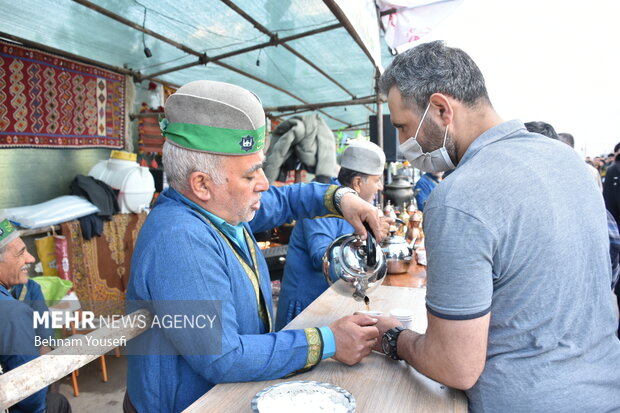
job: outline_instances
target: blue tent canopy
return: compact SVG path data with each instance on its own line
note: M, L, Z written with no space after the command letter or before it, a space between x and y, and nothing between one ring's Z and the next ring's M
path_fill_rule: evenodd
M0 15L0 36L14 41L24 40L65 52L131 73L137 81L154 80L176 86L198 79L210 79L234 83L250 89L260 97L267 111L275 115L294 114L295 109L282 107L335 102L352 101L347 105L320 108L320 112L333 129L350 128L367 128L368 116L376 113L375 94L375 65L330 8L334 0L211 0L207 1L185 0L45 0L1 1L3 11ZM381 51L384 66L392 58L386 45L382 44ZM153 57L147 58L144 51L147 46ZM372 103L357 104L361 97Z

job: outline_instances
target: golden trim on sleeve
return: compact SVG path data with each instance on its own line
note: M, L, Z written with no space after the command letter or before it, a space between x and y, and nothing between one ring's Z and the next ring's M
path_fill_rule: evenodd
M338 210L336 209L334 201L334 195L335 191L340 187L337 185L330 185L326 192L325 191L324 200L324 204L327 210L339 217L341 217L341 216Z
M310 368L316 365L320 362L322 354L322 350L323 344L321 334L317 328L305 328L304 331L307 339L308 345L308 351L307 360L304 369Z
M331 213L326 215L320 216L319 216L311 218L310 219L330 218L335 218L344 219L342 215L331 214Z

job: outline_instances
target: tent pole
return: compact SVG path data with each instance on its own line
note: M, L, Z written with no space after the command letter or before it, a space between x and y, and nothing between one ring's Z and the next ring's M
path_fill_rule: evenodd
M383 149L384 149L384 137L383 130L384 132L383 121L383 103L380 92L379 84L379 80L381 75L380 71L376 68L375 75L375 84L376 112L377 120L376 124L377 130L377 145ZM378 205L382 206L384 203L384 192L379 190L378 197ZM388 184L385 180L386 176L384 174L384 184ZM389 168L388 173L389 175Z
M307 105L309 104L308 102L295 95L288 91L280 87L239 69L222 62L216 61L215 64L223 67L227 69L238 73L271 87L296 99L302 102ZM325 116L331 119L344 124L349 125L348 123L329 114L323 111L317 110Z
M379 83L380 73L378 68L375 73L375 102L377 106L376 115L377 113L377 143L382 149L384 148L383 121L383 107L379 89Z
M263 30L270 33L270 41L262 44L215 56L209 57L204 53L199 52L192 49L155 32L145 28L118 15L87 0L72 0L75 2L104 15L112 19L174 46L187 53L199 57L198 61L182 65L164 70L144 76L139 73L133 75L140 80L146 80L144 79L159 81L158 76L191 67L212 62L258 81L289 95L306 104L307 102L276 86L259 78L223 63L217 60L269 46L283 44L288 41L340 27L344 24L342 23L332 25L280 39L274 34L263 28ZM326 116L345 125L349 124L322 111L319 111ZM239 12L230 1L221 0L236 11ZM261 25L252 19L251 22L256 28L260 30ZM241 15L245 18L245 13Z
M119 22L151 36L169 44L185 52L199 57L203 55L203 53L197 52L186 46L148 29L142 27L142 26L97 5L86 0L73 0L73 1Z
M373 57L368 49L359 36L356 31L338 5L334 0L323 0L324 4L329 8L332 13L345 28L352 38L359 46L366 55L372 64L376 67L378 63L375 63Z
M261 24L242 9L230 0L220 0L225 4L250 23L258 30L270 38L272 42L277 42L278 38L278 34L272 32L267 28ZM282 44L282 46L291 53L314 69L354 99L357 97L345 87L310 60L304 56L288 44L286 43ZM374 112L371 107L364 105L372 114Z
M342 23L337 23L301 33L281 38L273 34L270 35L271 41L214 56L208 57L205 53L194 50L186 46L149 29L144 28L140 25L86 0L73 0L73 1L134 29L149 35L173 46L189 54L199 57L199 61L174 67L158 72L147 75L141 76L141 79L157 80L156 77L165 74L195 66L208 63L271 46L283 45L287 42L320 33L333 30L342 27Z
M290 111L290 113L279 113L278 117L283 116L287 116L297 114L303 112L311 111L327 107L347 106L360 105L364 105L377 102L374 96L368 96L370 97L333 102L326 102L301 105L273 107L262 107L267 114L271 114L275 112L281 112ZM131 119L151 117L157 117L162 112L144 112L146 113L130 114ZM355 125L348 125L349 128L357 126ZM364 122L359 125L367 124L369 122Z
M284 106L264 107L265 112L283 112L303 110L314 110L329 107L343 106L358 105L364 105L377 102L375 96L369 96L367 97L341 101L306 104L302 105L292 105Z

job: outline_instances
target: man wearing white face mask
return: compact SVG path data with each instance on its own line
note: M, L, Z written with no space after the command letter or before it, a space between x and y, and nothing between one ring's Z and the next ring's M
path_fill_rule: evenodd
M418 141L418 134L430 107L430 102L428 103L416 130L415 136L408 139L400 145L399 149L412 164L415 167L423 171L435 173L442 172L454 169L455 166L447 150L446 145L449 125L446 125L442 143L440 147L429 152L425 152ZM399 132L405 132L402 125L395 123L392 118L393 125L398 128ZM438 128L434 123L431 127ZM437 128L432 131L437 133Z
M381 78L380 87L388 97L392 123L398 128L402 151L414 166L431 173L457 168L432 192L426 203L424 226L428 264L427 293L428 326L425 335L401 328L396 320L384 316L377 325L384 339L377 348L395 360L403 359L425 375L447 385L466 390L470 412L620 411L620 343L614 335L617 326L609 294L611 276L604 205L598 190L578 155L564 144L528 132L521 120L503 121L492 107L481 71L466 53L438 41L420 45L397 56Z

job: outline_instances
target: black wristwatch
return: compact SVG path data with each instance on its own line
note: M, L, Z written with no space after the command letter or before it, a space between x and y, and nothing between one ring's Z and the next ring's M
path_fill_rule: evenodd
M382 350L386 355L394 360L403 360L398 357L397 350L397 341L400 333L406 329L399 327L395 327L385 332L382 338Z

